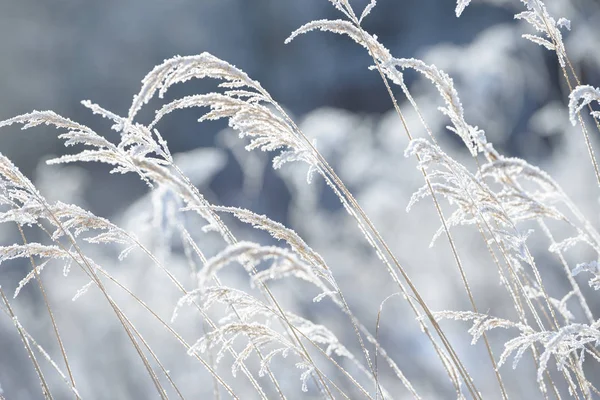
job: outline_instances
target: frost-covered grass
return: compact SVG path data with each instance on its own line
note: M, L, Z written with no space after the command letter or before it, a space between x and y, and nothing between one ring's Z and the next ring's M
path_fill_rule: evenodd
M2 335L23 343L20 355L0 355L3 367L28 356L30 370L5 372L0 377L8 398L314 398L593 398L597 396L600 326L595 290L600 289L600 238L594 219L578 207L581 190L596 198L600 179L594 148L600 114L591 107L600 101L600 90L582 83L571 63L561 30L570 28L569 20L552 16L540 0L524 0L517 17L535 28L522 37L553 51L570 92L567 111L552 118L571 122L581 133L569 143L578 162L566 190L548 173L522 159L504 156L486 137L485 128L472 125L450 74L417 58L398 58L361 25L377 8L374 0L356 11L347 0L330 0L341 19L311 21L291 34L288 43L315 29L348 36L372 56L372 70L379 74L394 110L379 122L336 111L320 110L297 123L261 84L236 67L208 53L167 59L147 74L125 117L87 100L81 104L110 123L118 135L108 135L50 111L35 111L0 122L0 127L53 125L71 153L46 161L61 172L35 184L0 153L0 219L19 239L0 248L0 264L23 260L29 267L14 287L1 287ZM221 133L221 140L239 160L248 189L260 190L265 153L272 153L272 165L286 181L293 196L290 212L296 231L251 210L213 203L203 190L225 163L223 151L206 149L186 154L172 154L168 146L168 119L187 108L199 109L200 121L226 120L231 128ZM73 190L52 190L52 186L81 178L71 164L85 162L107 164L115 174L135 174L148 186L148 194L110 221L71 203ZM217 82L216 90L164 101L150 121L141 121L142 110L171 95L171 87L197 78ZM437 91L442 107L408 88L403 76L416 72ZM326 192L342 204L338 211L323 210L318 199ZM458 152L439 129L443 123L467 150ZM30 376L29 391L17 389L17 375ZM456 13L459 17L471 1L458 1Z

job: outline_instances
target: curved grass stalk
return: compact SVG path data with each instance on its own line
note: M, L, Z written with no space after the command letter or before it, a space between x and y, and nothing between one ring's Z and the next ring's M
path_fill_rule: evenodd
M579 284L577 283L572 275L571 270L561 251L557 250L557 255L564 269L567 278L575 294L584 313L590 324L594 322L595 320L591 310L590 309L584 296L580 289ZM555 245L556 242L551 232L543 220L539 219L539 224L542 229L550 241L551 245Z
M50 356L45 350L27 331L23 326L19 325L19 327L26 338L28 342L30 342L46 360L59 375L65 383L76 399L82 400L82 398L76 388L72 384L69 377L63 373L59 366L54 362ZM0 308L10 319L10 314L8 310L4 307L0 307Z
M62 355L72 387L75 393L77 393L75 380L69 363L64 345L53 313L40 275L38 271L38 268L32 255L29 260L36 277L36 281L41 292L52 324L54 333ZM27 245L27 240L25 235L21 226L17 224L20 235L24 244ZM76 395L77 399L80 396Z
M563 59L566 61L560 61L560 66L569 89L572 93L573 87L565 65L567 64L578 85L581 83L567 55L561 38L556 37L555 30L550 28L550 23L547 18L547 12L540 13L540 17L545 25L546 33L552 41L556 53L559 58L559 61ZM582 128L582 132L590 160L594 170L598 185L600 186L600 170L591 141L589 134L580 112L577 113L579 122ZM543 3L539 0L533 0L538 7L545 10ZM600 133L600 125L596 120L596 127ZM588 103L588 110L592 111L591 107ZM559 49L562 49L562 54L559 54Z
M169 382L176 392L178 396L181 400L185 400L184 396L180 391L176 384L173 380L168 370L164 366L150 346L143 337L136 327L124 316L129 326L143 344L154 360L158 365L161 370Z
M42 372L39 364L32 350L23 328L22 328L5 295L1 287L0 288L0 295L8 313L12 320L20 336L24 346L26 349L30 359L31 360L39 379L42 389L42 393L45 399L50 400L54 400L51 392Z
M379 342L379 332L381 315L382 313L384 304L393 297L398 295L400 293L395 293L390 295L383 300L380 304L377 316L376 323L375 335L376 345L374 360L374 366L376 378L376 381L378 381L378 357L380 349ZM384 398L380 390L379 386L377 386L376 389L377 390L376 394L382 396L382 400ZM415 399L421 399L414 392ZM379 398L376 395L376 400Z

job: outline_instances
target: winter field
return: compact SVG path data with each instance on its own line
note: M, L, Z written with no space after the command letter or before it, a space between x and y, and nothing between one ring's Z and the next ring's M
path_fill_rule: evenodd
M80 19L75 2L38 8L29 0L19 7L0 1L0 25L16 39L0 39L0 48L15 57L1 61L0 133L0 400L57 399L591 399L600 398L600 237L599 228L600 152L600 3L593 0L463 0L442 7L438 1L343 0L269 1L207 1L180 15L188 2L151 1L140 19L122 17L136 8L117 1ZM68 60L49 54L57 42L73 53ZM65 84L86 94L79 104L60 88Z

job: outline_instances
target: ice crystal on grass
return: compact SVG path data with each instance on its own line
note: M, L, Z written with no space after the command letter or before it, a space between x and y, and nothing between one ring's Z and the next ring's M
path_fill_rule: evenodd
M330 271L323 258L310 247L307 244L297 233L281 224L271 220L265 216L256 214L248 210L231 207L214 207L215 211L231 213L241 221L247 223L252 224L254 228L267 231L277 240L283 240L290 246L292 251L301 258L304 262L300 263L287 263L285 264L275 263L269 268L261 272L252 278L255 280L263 281L283 278L287 276L294 276L298 278L312 283L322 291L324 295L330 295L335 292L332 288L337 286Z
M82 255L74 250L70 250L54 245L46 245L31 242L25 245L20 245L0 246L0 264L7 261L20 258L29 261L32 257L41 259L45 261L35 267L35 269L22 279L14 293L15 298L25 285L31 281L38 274L42 271L49 261L56 260L64 262L69 262L72 260L81 265L89 265L96 269L101 268L90 258Z
M464 166L452 159L437 146L424 139L415 139L409 145L405 152L406 156L419 155L419 168L428 171L429 182L414 193L406 209L411 209L415 203L426 197L431 195L429 187L436 193L447 199L449 203L457 207L446 222L449 227L475 224L479 221L484 224L489 223L498 240L514 250L520 259L527 261L524 248L528 233L518 231L514 222L545 217L559 218L560 214L540 205L533 199L521 196L517 193L504 192L496 193L491 190L485 182L476 175L471 174ZM445 231L441 226L433 238L432 243Z
M520 323L515 323L505 319L491 317L487 315L470 312L445 311L434 314L437 320L450 319L460 321L474 321L469 331L473 338L472 344L475 344L485 331L498 328L507 329L516 329L521 332L518 336L507 341L504 346L504 350L499 359L498 365L501 366L513 355L512 369L517 367L526 351L534 348L536 344L542 345L543 349L538 367L537 376L538 382L543 385L544 375L548 369L548 365L552 357L556 359L558 370L567 372L568 368L575 374L581 373L576 368L580 368L586 354L597 357L595 348L600 340L600 332L596 323L591 325L581 324L569 324L554 331L547 331L537 332L527 325ZM577 360L576 366L571 363L573 359ZM587 386L583 390L590 390Z
M486 148L487 142L484 132L477 127L469 125L465 120L463 107L451 77L433 65L428 65L421 60L413 59L399 59L393 58L385 64L388 69L393 69L399 67L402 69L413 69L422 74L435 85L447 106L440 108L441 112L450 118L453 126L446 128L458 135L462 140L473 156L475 156Z
M579 85L569 94L569 117L573 126L577 125L578 115L583 108L594 102L600 103L600 89L587 85ZM596 111L591 111L590 113L595 119L600 120L600 112Z
M288 43L299 35L315 30L329 31L335 33L346 35L367 49L374 57L382 70L391 81L405 89L402 75L397 68L404 69L408 68L413 69L424 75L435 84L447 107L440 108L441 112L450 118L453 126L447 128L460 136L471 153L475 155L488 145L484 132L478 128L467 124L464 118L464 110L452 79L444 72L438 69L433 65L428 65L421 60L413 59L401 59L393 57L387 48L380 44L377 38L361 30L350 22L341 20L321 20L309 22L293 32L285 42Z
M466 8L471 2L471 0L458 0L457 3L457 5L455 9L456 16L459 17L461 16L463 12Z
M89 231L102 231L97 233L86 236L84 240L90 243L115 243L133 245L134 238L106 219L97 216L75 205L58 202L51 204L39 193L31 181L24 176L8 159L0 154L0 203L11 207L6 211L0 213L0 222L5 223L12 222L22 225L29 225L38 224L46 220L54 229L50 237L55 242L65 236L75 238Z
M202 307L207 310L212 306L218 303L228 306L230 310L235 310L219 320L219 326L199 339L188 351L189 355L195 352L204 352L212 348L218 348L216 361L220 362L223 358L227 349L240 337L245 337L249 340L232 364L232 372L235 376L246 359L257 349L265 349L265 354L261 358L260 377L265 374L272 359L278 355L285 358L291 353L299 357L301 361L295 365L305 371L301 374L302 390L308 391L307 382L315 368L313 362L306 357L306 352L274 328L276 320L286 321L300 336L316 346L323 346L323 352L328 356L334 355L354 360L352 353L345 348L331 331L323 326L315 324L308 320L297 315L287 312L283 315L277 310L273 309L246 293L232 288L215 286L207 288L203 293L191 293L181 299L178 303L178 307L190 301L199 295ZM174 315L178 312L176 308Z
M147 75L143 82L142 90L135 98L129 114L130 123L141 106L146 103L158 92L160 97L174 84L194 78L202 79L207 77L222 80L218 87L226 89L222 94L217 92L188 96L170 102L157 111L154 121L150 124L150 128L154 127L164 116L178 109L197 107L206 107L212 110L202 116L198 121L227 119L231 127L238 132L241 138L249 137L250 143L246 146L247 150L258 149L265 151L282 150L273 160L274 167L279 168L284 163L294 161L303 161L315 169L316 163L311 146L300 138L294 128L289 122L279 106L259 83L251 79L241 70L207 53L198 56L186 57L176 57L166 61Z
M364 9L359 19L359 23L361 23L366 16L370 14L372 10L376 5L376 0L371 0Z
M448 319L458 321L472 321L474 325L467 331L473 336L472 344L475 344L483 335L487 331L493 329L500 328L504 329L515 328L525 332L533 332L527 325L513 322L505 319L491 317L488 315L467 311L443 311L434 313L436 320Z
M542 0L521 0L522 3L525 4L528 10L515 15L515 19L521 19L526 21L534 27L536 31L543 33L546 37L544 38L537 35L524 34L523 37L533 42L545 47L550 50L555 51L561 66L565 66L566 51L564 45L562 35L560 28L570 29L570 23L567 19L563 18L556 20L551 16Z
M585 272L591 273L593 276L588 282L590 287L594 288L594 290L600 290L600 268L598 262L596 260L586 263L581 263L577 264L575 268L572 271L572 275L575 276Z
M567 325L554 332L545 331L547 332L524 333L517 337L506 342L504 351L500 358L499 364L503 364L514 352L513 368L516 368L525 351L537 343L541 344L545 348L540 357L540 362L537 375L538 382L542 382L550 360L553 356L556 360L558 369L561 370L576 368L579 364L571 365L571 357L578 361L578 363L583 361L585 354L589 354L595 357L593 349L600 339L600 332L596 323L592 325L580 324L573 324Z
M312 283L328 295L330 295L331 289L326 286L321 279L321 277L327 277L322 272L314 273L315 269L312 268L293 253L283 248L271 246L261 246L255 243L247 242L242 242L230 246L222 252L209 260L198 274L198 280L200 288L205 287L215 274L223 267L232 262L239 262L252 272L254 266L264 261L272 260L271 266L257 273L252 275L252 282L256 284L258 282L263 284L270 280L279 279L289 275L292 275Z

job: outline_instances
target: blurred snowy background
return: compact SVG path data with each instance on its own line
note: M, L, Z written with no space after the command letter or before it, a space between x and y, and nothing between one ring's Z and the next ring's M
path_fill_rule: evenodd
M403 156L407 142L378 73L368 70L370 59L364 50L346 38L317 32L284 45L285 38L301 24L316 19L339 17L327 0L108 0L100 2L20 0L0 0L0 121L31 110L51 110L112 136L110 126L78 103L87 98L122 116L126 112L143 76L165 58L208 51L237 66L256 79L294 116L358 199L413 277L433 310L470 308L444 237L432 250L427 246L439 223L433 206L425 201L408 214L405 209L412 193L423 183L414 161ZM593 225L598 223L598 203L593 174L579 130L569 126L566 106L568 91L554 54L520 37L531 29L512 18L523 7L518 0L475 1L459 20L455 17L453 0L381 0L363 25L398 57L416 57L435 64L453 77L470 123L484 129L496 148L505 154L522 157L548 171L584 211ZM180 164L212 203L245 207L291 226L329 262L357 314L372 328L381 301L395 289L332 192L319 180L307 186L305 167L294 164L274 173L268 155L243 152L243 143L220 123L197 124L198 109L174 114L158 126L174 153L189 152L180 156ZM130 228L168 254L175 271L185 279L187 268L176 240L166 243L160 232L144 232L139 221L153 217L147 187L134 176L110 176L105 166L47 167L43 160L66 151L49 127L23 132L11 127L0 132L0 151L14 161L49 199L72 202ZM83 398L98 399L149 399L157 394L122 330L98 293L90 293L73 304L70 300L86 279L75 276L63 277L58 266L44 275ZM447 398L453 391L404 303L394 299L384 309L380 335L385 346L425 398ZM600 86L600 3L596 0L557 0L548 5L553 15L570 19L572 30L564 34L567 52L584 83ZM510 318L510 310L502 310L507 297L479 234L467 228L458 228L459 247L481 309ZM9 318L0 314L0 384L7 399L42 399L36 376ZM210 395L212 388L206 374L168 335L149 323L143 311L131 304L131 314L191 399ZM153 302L153 307L168 318L179 293L163 284L165 278L135 254L118 266L114 252L90 249L92 257ZM411 72L405 78L446 152L471 166L472 161L460 142L443 128L448 123L436 109L441 102L434 87ZM352 342L353 334L345 319L326 304L314 305L300 286L289 291L289 284L274 288L290 309L299 310ZM22 322L59 361L39 290L33 285L13 302ZM487 398L495 398L496 388L490 368L475 368L488 361L481 346L472 350L465 324L449 323L452 338ZM510 388L519 390L519 399L538 396L533 368L524 361L516 373L504 365ZM546 251L548 243L531 243L550 286L559 293L564 280L556 261ZM10 293L27 271L28 265L7 262L0 267L0 284ZM198 221L188 220L208 256L223 248L218 241L199 232ZM173 97L207 90L203 83L191 82L174 91ZM14 226L1 226L0 244L18 242ZM270 239L233 223L240 237L270 243ZM417 117L404 103L407 118L415 136L424 135ZM201 324L178 324L191 340L201 333ZM66 388L48 371L57 398L67 398ZM299 389L298 373L290 363L289 385ZM388 376L400 399L408 394ZM230 277L233 282L244 279L241 272ZM354 0L357 10L368 1ZM32 231L30 240L43 240Z

